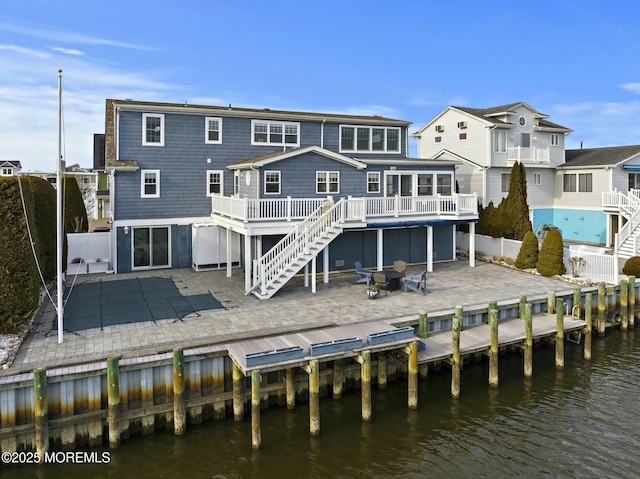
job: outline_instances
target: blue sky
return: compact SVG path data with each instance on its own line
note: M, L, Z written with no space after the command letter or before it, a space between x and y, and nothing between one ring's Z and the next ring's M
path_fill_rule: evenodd
M639 3L619 0L600 1L580 0L523 2L435 1L279 1L229 0L133 1L1 0L0 17L0 159L21 159L24 170L54 171L57 151L57 69L63 68L64 156L68 164L92 165L93 134L103 132L105 98L145 100L310 111L381 115L411 121L413 132L449 105L482 108L523 101L549 116L549 120L575 130L567 138L567 148L620 145L640 144L640 37L638 33ZM416 155L415 141L411 140L411 154Z

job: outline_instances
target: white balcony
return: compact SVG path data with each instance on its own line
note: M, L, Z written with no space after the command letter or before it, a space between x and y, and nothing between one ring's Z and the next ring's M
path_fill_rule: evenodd
M542 148L530 147L515 147L507 149L507 161L518 161L522 163L549 163L549 147Z

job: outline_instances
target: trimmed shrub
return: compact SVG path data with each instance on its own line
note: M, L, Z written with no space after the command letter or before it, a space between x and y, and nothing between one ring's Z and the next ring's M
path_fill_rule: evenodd
M623 273L630 276L640 277L640 256L635 256L630 258L626 261L622 270Z
M63 181L64 189L64 233L84 233L88 232L88 221L86 209L80 189L77 180L71 176L66 176Z
M564 255L562 237L558 229L554 228L549 231L544 240L539 252L537 265L536 266L538 273L548 277L556 275L561 275L565 273L566 269L563 262L563 253Z
M39 177L22 177L23 184L27 181L31 182L32 199L34 206L35 217L30 219L36 252L42 273L45 280L52 280L56 278L56 189L47 181ZM32 228L35 223L36 229Z
M18 181L17 177L0 178L0 333L14 333L19 326L29 319L38 306L40 282L32 252L26 225ZM35 218L33 195L30 181L24 181L22 185L28 218Z
M515 267L519 269L535 269L538 261L538 240L533 231L528 231L524 236L521 247L515 262Z

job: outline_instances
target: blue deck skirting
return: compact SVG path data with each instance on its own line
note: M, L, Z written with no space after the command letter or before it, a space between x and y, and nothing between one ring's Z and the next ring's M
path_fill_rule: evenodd
M246 367L251 367L276 362L304 358L304 352L302 348L298 346L293 346L274 350L245 354Z
M362 347L362 338L356 337L352 337L350 338L346 338L329 341L310 344L309 350L311 356L335 353L354 349Z
M409 339L414 337L414 328L410 326L405 326L407 327L398 328L387 331L372 333L367 335L369 345L375 345L405 339Z

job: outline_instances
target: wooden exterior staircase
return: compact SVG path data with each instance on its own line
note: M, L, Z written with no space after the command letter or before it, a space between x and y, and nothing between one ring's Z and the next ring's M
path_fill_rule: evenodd
M346 200L341 199L334 204L329 200L325 200L321 206L315 210L305 219L294 227L291 232L260 258L253 261L253 277L252 284L245 294L253 294L261 299L267 299L271 297L333 240L342 233L347 211Z

